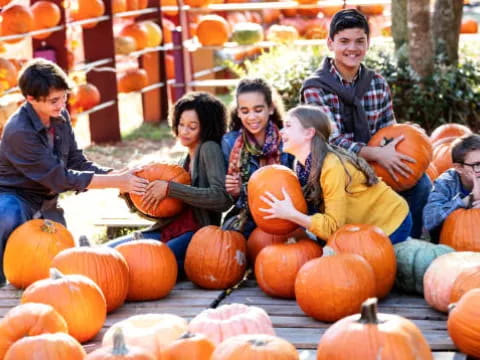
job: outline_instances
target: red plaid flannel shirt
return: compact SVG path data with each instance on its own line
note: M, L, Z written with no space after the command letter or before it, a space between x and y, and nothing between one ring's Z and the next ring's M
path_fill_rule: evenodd
M343 121L341 117L339 99L337 95L319 88L310 87L304 90L304 103L318 105L329 117L332 121L332 133L329 142L353 152L358 153L365 144L353 141L354 136L353 132L349 133L345 132ZM362 100L362 104L365 110L368 123L371 135L373 135L381 128L395 124L396 122L394 114L390 90L388 84L381 75L375 74L371 82L370 87L365 94ZM335 74L337 79L345 86L353 86L358 76L350 83L344 80L333 64L332 62L330 71Z

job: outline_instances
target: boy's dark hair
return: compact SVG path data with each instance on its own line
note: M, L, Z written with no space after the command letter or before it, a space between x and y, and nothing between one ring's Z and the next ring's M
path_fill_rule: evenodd
M355 9L343 9L345 10L338 11L333 17L330 23L329 38L333 40L335 35L341 31L346 30L344 29L360 28L364 30L366 34L368 40L370 33L370 29L367 18L359 11Z
M227 110L224 104L214 96L205 92L190 92L178 100L172 108L169 117L170 125L174 134L178 136L178 128L182 113L187 110L195 110L197 114L200 124L200 142L213 141L220 143L223 135L225 134L227 121Z
M467 154L472 151L480 150L480 135L474 134L465 135L455 140L452 144L452 159L453 163L462 164L464 161Z
M243 78L237 85L235 92L235 99L231 108L229 130L232 131L241 129L243 125L242 126L241 120L238 116L237 112L238 108L238 96L245 93L257 92L263 94L268 107L273 107L273 114L268 118L276 124L279 129L283 127L283 123L282 119L284 114L284 106L282 100L275 89L262 78Z
M51 90L70 90L69 80L66 74L59 66L52 62L41 58L35 58L26 64L19 74L18 83L24 97L31 96L38 101L47 97Z

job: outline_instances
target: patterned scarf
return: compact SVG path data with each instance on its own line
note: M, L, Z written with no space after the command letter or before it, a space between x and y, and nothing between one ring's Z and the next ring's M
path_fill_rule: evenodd
M296 173L302 187L302 188L306 186L307 184L311 169L312 156L311 152L306 159L305 164L305 166L301 164L301 163L297 161L296 164L296 168L295 166Z

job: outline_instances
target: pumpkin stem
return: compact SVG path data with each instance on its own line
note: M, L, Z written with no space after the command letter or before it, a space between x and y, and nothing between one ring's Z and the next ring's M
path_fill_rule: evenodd
M79 238L79 246L82 247L90 247L91 245L88 239L85 235L81 235Z
M379 322L377 315L377 298L369 298L363 302L361 308L361 316L358 322L364 324L378 324Z
M253 338L255 339L249 339L248 342L249 343L254 346L257 347L262 347L267 345L268 344L268 340L263 339L259 339Z
M139 240L144 239L144 238L143 234L139 231L135 231L133 234L133 240Z
M336 254L335 250L331 247L327 245L323 247L323 255L322 255L323 257L327 256L331 256L336 255Z
M114 332L113 339L113 347L112 352L111 354L115 356L123 356L128 354L128 350L126 346L124 337L122 329L119 327L117 327Z
M286 244L294 244L298 242L296 238L294 237L289 237L285 243Z
M178 338L178 340L183 339L181 340L185 339L189 339L192 338L196 336L195 334L189 331L188 331L184 333Z
M241 232L243 232L245 226L248 219L248 213L247 209L242 209L238 214L232 217L225 222L222 227L222 230L231 230Z
M51 234L56 233L55 223L51 220L47 219L44 219L44 221L41 227L41 230L44 232Z
M448 305L448 314L449 314L453 311L457 304L458 303L452 303Z
M64 277L63 273L62 273L56 268L50 268L49 272L51 280L56 280L60 279Z

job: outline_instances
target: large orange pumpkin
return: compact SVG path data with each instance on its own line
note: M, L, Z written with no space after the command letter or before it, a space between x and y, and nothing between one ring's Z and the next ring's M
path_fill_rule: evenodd
M476 267L471 267L464 270L458 275L452 287L450 298L450 302L453 303L458 302L462 296L470 290L476 288L480 288L480 266L474 266Z
M136 50L141 50L147 47L149 43L149 37L148 28L142 23L131 23L126 25L120 30L119 35L122 36L129 36L135 39L136 43Z
M135 174L138 176L144 178L150 181L159 180L170 181L179 183L189 185L191 181L189 173L182 167L178 165L159 163L154 163L144 167ZM183 209L183 204L181 200L168 197L161 201L155 209L151 208L146 208L142 205L143 197L140 195L130 194L130 198L137 209L141 212L150 216L157 217L169 217L177 214Z
M386 296L392 288L395 280L397 266L394 248L386 234L379 228L375 226L366 224L356 225L349 224L343 226L329 237L327 245L334 249L338 253L350 253L357 254L365 258L374 271L375 275L376 291L375 295L380 298Z
M269 295L285 298L295 298L295 279L300 268L308 261L321 256L323 252L321 246L317 243L309 239L302 239L300 240L290 239L282 244L276 244L266 247L259 253L255 262L255 276L258 284L263 291Z
M72 337L64 333L59 332L52 334L45 334L34 336L26 336L12 345L5 356L4 360L31 360L34 353L35 358L53 360L81 360L85 359L86 353L82 346Z
M27 33L31 31L33 27L34 22L33 15L29 8L22 5L14 5L2 10L1 14L2 18L1 27L1 35L3 36L19 34ZM18 39L4 40L5 42L10 43L16 43L22 40L22 38Z
M0 359L4 358L5 354L12 344L26 336L33 336L45 333L68 332L67 324L64 319L52 306L39 303L28 303L19 305L9 310L5 316L0 322Z
M440 243L451 247L458 251L480 251L480 234L478 230L478 225L480 222L480 209L467 209L459 208L451 213L446 219L443 224L440 236Z
M470 129L466 126L461 124L453 123L450 123L441 125L434 129L430 136L430 140L433 145L436 142L441 139L452 137L457 138L472 133Z
M30 9L32 13L33 17L33 30L38 30L53 27L59 23L61 19L61 14L59 6L51 1L41 0L36 2L32 5ZM42 33L44 34L33 35L32 37L36 39L44 39L51 35L51 33Z
M80 342L86 341L92 338L101 330L106 318L106 303L104 295L98 285L88 278L82 275L64 275L52 267L51 272L51 278L40 280L34 283L27 288L22 295L21 302L24 303L37 302L51 305L62 315L67 323L69 334Z
M382 359L401 359L434 360L428 343L418 327L411 321L398 315L377 313L377 301L374 297L365 301L361 307L361 313L349 316L340 320L327 329L321 338L317 350L317 360Z
M53 258L62 250L73 247L75 243L72 235L63 225L49 220L34 219L27 222L16 228L9 237L5 250L4 257L4 270L7 280L14 286L18 288L24 288L36 281L41 279L48 278L50 265Z
M127 300L134 301L141 301L159 299L168 295L175 285L177 277L178 269L175 256L170 248L164 243L160 241L147 239L145 240L137 240L119 245L115 248L124 256L129 268L129 286L127 296Z
M284 199L282 188L289 195L295 208L302 213L307 213L307 206L300 183L295 173L290 169L282 165L268 165L260 168L253 173L248 182L248 201L249 209L257 226L269 233L276 234L286 234L296 229L298 225L290 221L282 219L264 219L268 214L259 209L270 207L259 197L265 196L265 192L269 192L279 199Z
M220 46L227 42L229 38L230 34L230 27L226 20L222 17L218 15L206 15L200 19L196 32L197 37L200 43L205 46Z
M218 226L210 225L202 228L195 233L191 240L186 252L184 265L187 277L198 286L209 289L225 289L232 286L242 279L246 269L246 241L243 235L239 232L232 230L224 230Z
M86 111L92 108L100 103L101 98L100 93L97 87L90 83L85 83L77 86L73 89L72 94L69 100L70 105L78 112Z
M209 359L215 348L215 346L212 341L202 334L195 334L190 332L186 332L181 336L163 349L161 359L164 360L178 360L182 359L197 360L205 360Z
M411 125L405 124L397 124L380 129L368 142L368 146L379 147L386 145L403 134L404 139L396 145L396 151L415 159L417 163L412 163L402 160L414 173L405 178L397 173L398 180L394 180L390 175L387 170L374 161L371 164L377 175L381 178L396 191L401 191L406 190L414 186L423 175L432 159L432 146L427 136L422 131Z
M117 86L118 84L118 91L124 93L139 91L148 85L148 76L146 70L142 69L129 69L124 72L119 76Z
M309 261L299 270L295 283L295 292L297 303L306 314L318 320L329 322L336 321L345 316L353 314L359 309L361 304L368 298L375 295L375 275L373 269L364 258L358 255L347 253L317 258Z

